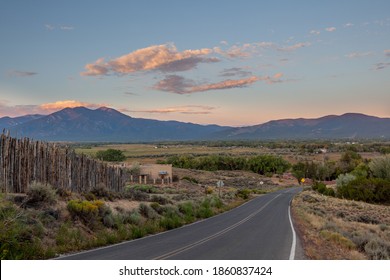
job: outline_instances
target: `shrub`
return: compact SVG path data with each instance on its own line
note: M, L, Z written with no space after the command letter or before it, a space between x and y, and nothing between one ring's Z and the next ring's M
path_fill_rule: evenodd
M193 202L189 201L179 204L178 208L181 213L185 216L185 221L188 223L193 222L195 218L195 211Z
M327 230L321 230L320 232L320 236L321 236L325 239L343 247L347 249L355 249L356 247L354 243L349 239L345 237L339 233Z
M162 215L164 211L164 208L157 202L153 202L150 204L151 208L153 208L158 214Z
M139 225L141 221L141 217L140 213L136 211L131 211L133 212L130 212L126 220L127 223L130 223L135 225Z
M169 207L168 209L167 207L163 217L160 221L159 223L160 227L161 227L168 230L173 229L179 227L183 225L183 223L182 219L176 209L172 207Z
M373 176L377 178L385 179L386 180L390 180L390 155L387 155L387 156L379 158L374 159L370 162L369 167L372 172Z
M212 216L213 214L213 212L211 206L210 200L208 197L201 202L200 206L197 211L196 216L199 218L208 218Z
M377 239L372 239L369 241L367 243L364 247L364 250L369 257L374 260L385 260L390 258L390 245L389 243L382 240L375 238Z
M185 176L181 179L184 180L185 180L192 183L197 184L199 183L196 179L191 177Z
M210 202L211 207L216 207L214 208L221 209L223 207L223 203L221 199L219 197L215 196L213 196Z
M47 204L51 205L56 203L57 199L56 191L53 189L51 185L46 185L39 183L34 183L29 186L25 203L28 206L40 206L46 204Z
M105 203L99 200L94 201L80 200L70 200L67 205L67 208L73 218L79 218L86 224L92 226L96 226L99 221L99 217L100 219L103 212L104 214L105 208Z
M211 187L205 187L205 193L206 195L214 193L213 192L213 188Z
M140 214L146 218L151 219L155 219L159 216L153 208L146 204L142 203L139 206L139 210Z
M151 199L152 202L156 202L161 205L165 205L170 203L169 199L166 198L166 197L158 195L153 195Z
M351 182L355 180L356 178L357 177L351 174L340 174L336 180L337 187L341 187L347 185Z
M27 211L14 205L7 201L1 201L4 199L0 197L0 259L36 259L48 257L42 244L41 240L44 236L44 232L42 224L33 217L31 217Z
M329 196L335 196L335 192L332 188L328 188L324 183L320 182L315 182L312 187L313 189L314 190L322 194Z
M116 194L108 189L105 184L101 183L99 183L99 184L92 188L90 192L87 196L86 198L89 200L94 200L97 198L103 199L107 199L111 201L113 201L117 195L118 194Z
M251 191L248 189L239 189L238 191L237 189L236 196L237 197L239 197L246 200L247 199L251 196L250 195Z

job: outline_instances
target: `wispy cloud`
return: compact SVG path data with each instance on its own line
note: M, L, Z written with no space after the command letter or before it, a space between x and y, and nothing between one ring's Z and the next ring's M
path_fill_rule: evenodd
M70 31L76 29L72 26L62 25L61 24L60 29L66 31Z
M216 107L200 105L184 105L182 106L174 106L165 108L161 108L144 110L129 110L128 112L146 113L153 114L169 114L173 113L197 115L211 114L214 109L215 111Z
M51 31L55 29L55 26L50 24L45 24L44 26L46 30L47 30Z
M307 42L299 42L301 43L297 43L293 45L281 47L278 48L279 51L285 51L289 52L294 51L301 48L306 47L311 45L311 43Z
M37 72L25 71L13 70L11 70L7 72L8 76L13 77L29 77L34 76L38 74Z
M95 76L106 75L110 73L117 74L127 74L141 71L158 70L164 72L176 72L189 70L195 68L200 63L208 63L219 62L219 59L206 57L213 51L207 48L196 50L187 50L180 52L177 49L174 44L166 44L162 45L156 45L141 49L135 51L115 59L109 60L107 63L102 57L95 62L87 65L85 67L87 71L80 73L84 76Z
M355 25L352 23L348 23L344 24L344 27L346 28L350 27L353 27Z
M383 52L386 57L390 57L390 49L386 49L388 50L384 50Z
M328 27L324 29L328 32L332 32L336 31L336 27Z
M221 49L223 48L218 47L214 47L213 50L216 53L224 56L230 58L244 58L249 57L256 53L257 53L261 50L268 48L273 48L277 45L271 42L256 42L254 43L250 43L235 45L226 50Z
M345 56L351 59L364 57L369 56L373 54L372 52L355 52L348 54Z
M44 26L46 30L51 31L56 30L54 29L58 29L64 31L70 31L76 29L72 26L68 25L57 25L49 24L45 24Z
M381 70L386 68L390 66L390 62L382 62L374 64L374 70Z
M230 79L215 83L198 84L191 79L187 79L181 76L175 75L169 75L164 79L155 84L154 89L179 94L189 94L197 92L201 92L213 90L218 90L236 88L242 88L261 80L261 78L254 76L248 78L236 80L232 80Z
M254 74L250 71L245 70L244 68L238 67L234 67L232 68L225 69L221 72L220 76L225 77L232 77L236 76L241 77L245 77L253 75Z
M319 35L321 32L322 31L316 30L311 30L309 33L312 35Z

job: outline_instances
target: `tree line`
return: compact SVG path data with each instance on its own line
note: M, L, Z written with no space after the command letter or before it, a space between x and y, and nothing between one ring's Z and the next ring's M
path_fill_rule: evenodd
M194 169L210 171L225 170L233 171L234 170L242 170L251 171L263 175L271 176L274 174L281 174L287 171L290 168L291 164L279 156L269 155L261 155L249 157L237 157L222 155L213 155L197 157L190 155L176 155L168 158L164 163L171 164L175 167L189 169Z

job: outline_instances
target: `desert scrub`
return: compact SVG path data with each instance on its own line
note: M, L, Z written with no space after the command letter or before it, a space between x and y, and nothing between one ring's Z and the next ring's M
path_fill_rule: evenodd
M390 224L390 211L388 206L384 206L355 201L346 200L332 197L324 196L310 190L306 190L299 194L293 199L292 210L296 226L300 234L305 252L308 258L313 259L389 259L390 255L390 234L388 229Z
M188 201L178 205L178 208L180 212L184 215L184 219L186 223L190 223L194 221L195 219L195 209L194 204L192 201Z
M139 206L139 211L141 215L148 219L157 219L159 216L157 212L150 206L148 204L142 203Z
M161 220L159 222L160 227L164 229L169 230L180 227L184 224L184 221L181 216L177 211L172 209L168 209L165 213Z
M30 213L24 209L20 208L5 200L2 194L0 197L0 255L1 259L38 259L52 256L51 252L46 250L45 249L41 241L44 236L44 232L43 225Z
M57 200L57 196L56 192L51 185L47 185L40 183L34 183L28 186L27 195L24 205L29 206L33 206L37 207L47 205L51 205L55 204Z

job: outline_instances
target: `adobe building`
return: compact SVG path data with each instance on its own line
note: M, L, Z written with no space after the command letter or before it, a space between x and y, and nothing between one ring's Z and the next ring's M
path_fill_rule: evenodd
M139 166L140 170L139 171L139 175L132 175L131 177L131 181L134 182L139 182L140 184L144 183L145 184L151 183L156 184L171 184L172 182L172 165L170 164L143 164ZM137 179L138 176L138 181Z

